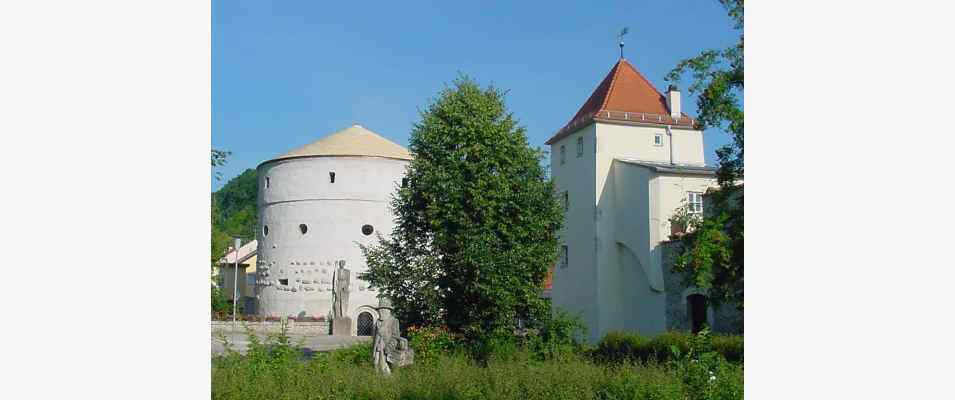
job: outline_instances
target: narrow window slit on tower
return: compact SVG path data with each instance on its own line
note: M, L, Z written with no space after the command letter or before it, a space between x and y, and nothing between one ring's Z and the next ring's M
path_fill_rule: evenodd
M330 179L330 183L335 183L335 180L336 174L334 171L330 171L329 174Z

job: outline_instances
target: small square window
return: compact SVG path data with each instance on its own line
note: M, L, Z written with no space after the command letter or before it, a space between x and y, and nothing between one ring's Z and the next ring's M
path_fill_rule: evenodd
M287 286L288 284L288 279L279 279L279 283L282 285Z
M654 136L654 145L657 146L661 146L663 145L662 140L662 136L661 134L657 134L655 135Z
M701 213L703 209L703 201L701 192L688 192L687 202L688 206L688 211L692 213Z
M584 141L583 137L579 137L578 139L577 137L577 152L576 157L580 159L583 155L584 149Z
M562 245L564 246L561 246L560 263L560 267L563 268L567 268L569 264L568 252L568 248L566 245Z
M560 150L560 163L561 165L565 164L566 160L566 150L564 145L561 145Z

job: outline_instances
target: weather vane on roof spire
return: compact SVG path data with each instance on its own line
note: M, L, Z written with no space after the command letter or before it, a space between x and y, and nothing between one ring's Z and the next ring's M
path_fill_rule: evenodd
M620 58L623 59L623 49L624 45L623 36L627 34L629 32L628 27L624 27L620 32L618 35L619 44L620 50Z

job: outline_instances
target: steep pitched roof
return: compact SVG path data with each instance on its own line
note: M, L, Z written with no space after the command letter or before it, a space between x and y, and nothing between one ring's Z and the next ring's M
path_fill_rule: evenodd
M405 148L359 125L354 125L345 129L331 134L316 141L288 152L269 161L292 158L316 156L365 156L382 157L411 160L412 156Z
M638 123L689 126L693 126L693 120L684 114L676 120L670 116L665 96L661 93L630 63L625 59L621 58L608 73L573 118L550 139L545 143L550 144L566 136L592 120L628 121Z

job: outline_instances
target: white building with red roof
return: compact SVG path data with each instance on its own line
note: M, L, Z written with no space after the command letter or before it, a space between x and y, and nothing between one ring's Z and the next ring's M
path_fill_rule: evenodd
M570 121L546 142L550 147L552 176L566 208L565 226L561 233L561 255L554 273L550 295L554 305L582 316L587 324L591 340L597 340L609 331L622 330L654 334L670 329L681 329L707 322L712 326L714 312L704 304L701 309L696 292L671 283L669 289L665 283L673 281L663 261L663 245L671 234L670 218L678 207L685 206L693 212L702 212L702 194L716 185L715 170L704 165L703 131L695 129L695 120L681 111L680 92L672 85L665 94L661 93L626 59L621 57Z

